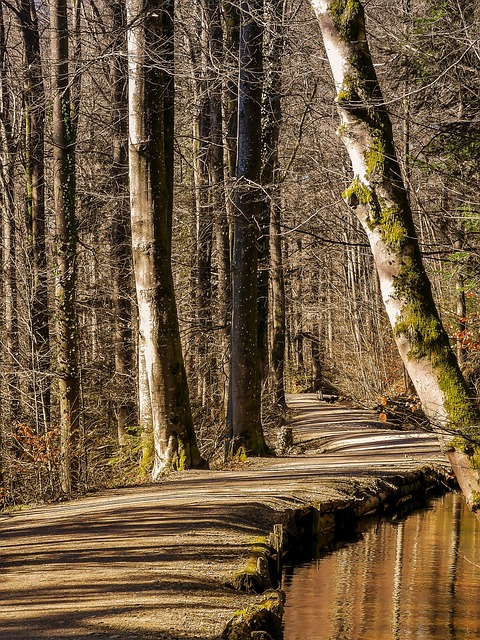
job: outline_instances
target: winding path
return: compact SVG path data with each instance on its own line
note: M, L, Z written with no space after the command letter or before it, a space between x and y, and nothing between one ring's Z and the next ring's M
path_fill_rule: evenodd
M295 443L308 447L308 453L250 461L244 468L232 471L187 472L175 475L160 484L112 490L66 504L36 508L0 517L0 640L99 638L150 640L218 638L230 614L251 599L226 587L225 582L243 563L253 539L268 530L281 512L302 502L346 499L359 489L367 494L378 480L442 460L435 438L431 434L385 430L369 412L319 402L314 394L290 396L289 402L295 413L294 426Z

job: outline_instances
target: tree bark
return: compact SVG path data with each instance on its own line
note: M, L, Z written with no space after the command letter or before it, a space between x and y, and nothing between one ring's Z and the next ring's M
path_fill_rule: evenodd
M113 189L116 200L112 220L112 234L114 331L117 430L119 445L125 444L126 427L135 423L135 406L133 400L132 380L133 360L132 315L131 302L132 292L131 237L128 200L128 134L127 129L128 119L127 70L123 55L126 50L125 25L126 25L125 4L123 0L115 0L111 5L112 18L115 36L115 49L113 53L110 72L112 99L112 117L113 151L111 175Z
M53 108L52 119L54 202L55 218L55 244L56 278L55 288L57 372L59 390L61 442L61 488L67 495L77 488L79 479L79 444L80 392L77 349L77 331L75 302L77 225L75 217L75 119L70 98L69 56L67 4L65 0L52 0L50 8L51 20L51 53L53 69Z
M6 44L6 33L2 6L0 6L0 184L0 205L2 238L1 247L1 265L4 307L3 327L4 337L4 354L3 359L5 368L2 382L4 387L3 419L10 429L18 418L19 397L17 360L18 356L17 288L15 250L15 212L14 189L14 167L16 152L13 134L13 128L10 97L11 89L7 75L8 66Z
M195 178L197 247L196 296L197 338L196 342L197 360L196 368L197 378L197 395L202 407L205 406L207 393L211 377L212 333L212 274L213 212L211 186L211 152L212 148L211 129L211 111L209 86L211 82L208 51L209 41L209 26L208 3L199 2L197 6L197 23L199 47L197 53L197 68L194 68L197 110L194 126L194 174Z
M281 218L281 202L278 155L278 148L282 115L281 95L284 42L284 22L285 0L268 0L265 4L265 20L268 35L264 47L264 82L262 104L262 182L264 197L261 204L262 210L261 219L262 233L260 242L261 264L258 283L259 343L263 376L270 370L273 384L273 402L283 409L286 410L284 384L285 330L285 298L280 228ZM268 325L270 308L273 319L270 362L268 356ZM271 286L271 303L269 299L269 282Z
M224 98L225 142L226 142L225 157L226 174L225 172L227 210L230 217L233 217L232 185L236 175L237 143L238 109L238 84L239 62L240 30L240 0L225 0L223 8L225 27L225 58L227 65L227 71L223 90Z
M271 364L273 384L273 391L274 403L286 411L285 386L285 353L286 345L285 288L283 266L283 260L281 240L281 209L279 201L279 194L274 194L270 224L270 263L272 294L272 314L273 318Z
M233 428L233 438L231 449L233 453L243 446L248 453L259 455L267 452L261 425L261 386L257 334L257 309L258 225L261 197L260 181L261 173L261 108L262 86L262 34L263 2L259 0L241 2L242 20L240 42L239 118L238 122L237 175L235 193L234 239L232 268L233 276L233 297L231 347L231 377L230 382L231 416Z
M217 247L223 258L219 264L219 316L224 318L225 327L224 336L224 355L222 359L226 410L226 451L233 437L233 428L231 412L230 380L231 374L231 352L232 278L233 225L234 211L232 192L234 179L236 174L238 109L238 79L239 57L240 19L239 0L224 0L223 5L223 13L224 21L223 54L226 68L225 77L222 88L223 142L223 149L225 217L225 225L217 225ZM220 290L220 278L222 278L221 288Z
M337 92L336 101L341 120L339 134L349 153L354 173L353 183L342 195L358 217L369 239L379 277L383 299L393 330L398 350L422 402L423 408L435 425L452 430L467 437L460 446L463 451L474 454L480 414L459 368L433 299L430 283L424 269L409 204L395 152L391 124L376 76L366 38L363 6L358 0L311 0L319 21ZM449 456L454 462L454 469L468 501L472 503L480 487L476 470L465 468L466 455L455 450Z
M461 263L457 268L456 279L455 283L456 295L457 335L457 359L460 366L464 365L467 355L464 340L466 328L466 322L467 310L464 280L464 276ZM455 251L464 251L464 234L461 221L459 221L455 234L454 247Z
M224 36L221 19L221 3L216 0L208 0L205 6L208 23L208 43L209 63L211 71L211 80L208 88L210 108L210 127L211 145L209 158L210 162L211 198L213 213L213 226L214 236L213 243L217 273L216 306L213 310L214 320L220 331L217 368L218 372L218 392L220 396L217 403L224 418L227 408L229 364L229 349L230 329L229 314L231 310L231 287L230 230L225 193L225 181L224 160L222 96L223 71L225 64Z
M140 325L140 339L143 343L154 436L154 479L169 468L201 467L205 464L198 451L193 425L187 382L182 355L171 265L171 251L173 192L173 131L174 99L173 46L173 0L156 0L145 3L141 0L129 0L127 4L129 79L129 171L133 257Z
M24 93L25 125L25 160L27 224L29 239L29 260L31 267L31 292L30 297L31 337L30 335L33 375L32 385L33 393L33 402L37 427L48 426L50 419L50 352L48 310L47 265L45 239L45 171L44 147L45 109L45 96L37 14L34 0L22 0L18 9L26 61Z

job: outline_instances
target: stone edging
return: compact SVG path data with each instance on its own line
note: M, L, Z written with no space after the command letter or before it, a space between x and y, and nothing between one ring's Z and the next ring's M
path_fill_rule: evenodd
M379 480L376 493L361 494L347 500L300 504L296 509L284 509L282 522L275 525L268 537L258 539L253 545L245 567L233 577L231 584L235 589L249 593L265 594L259 602L235 613L227 625L222 636L222 640L276 640L282 638L281 627L285 595L282 590L273 588L280 583L282 559L287 553L311 547L312 541L316 538L325 548L341 530L353 529L355 520L388 512L395 512L440 487L452 487L452 478L444 467L425 467L418 470Z

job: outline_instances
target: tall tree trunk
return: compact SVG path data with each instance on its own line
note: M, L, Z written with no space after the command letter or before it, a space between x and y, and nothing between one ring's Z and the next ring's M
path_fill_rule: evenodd
M138 342L138 387L139 409L139 422L142 432L142 455L141 470L145 475L151 471L155 460L155 452L153 426L152 404L151 400L145 355L145 346L141 335Z
M395 153L391 123L385 107L366 39L363 7L359 0L312 0L321 28L337 91L336 101L341 120L339 133L349 153L354 173L353 182L343 195L358 217L369 239L379 277L384 302L400 355L420 397L424 409L436 425L449 428L466 437L462 449L473 455L476 447L480 414L461 373L436 309L429 281L424 269L408 200ZM480 487L477 471L468 467L466 454L451 450L448 454L467 500L472 504Z
M225 25L225 57L227 69L223 92L226 152L225 164L226 200L229 217L233 217L233 208L232 185L236 175L237 143L238 109L238 84L239 62L240 30L240 0L225 0L223 8Z
M113 286L115 371L116 377L116 411L118 440L121 445L125 444L126 427L135 423L135 408L132 398L133 345L132 341L131 278L131 247L130 214L128 203L128 134L127 130L128 118L127 71L124 56L126 49L125 27L126 23L124 0L115 0L111 7L115 38L115 48L112 58L110 74L112 97L112 116L113 150L111 178L116 201L112 220Z
M218 374L219 405L224 418L227 407L229 363L229 315L231 306L230 232L225 191L222 97L223 70L225 66L224 59L225 55L221 17L221 3L216 0L208 0L205 5L208 23L209 62L212 76L208 87L210 108L210 133L211 137L210 162L211 200L213 212L214 244L217 272L216 308L214 310L216 325L220 328Z
M197 67L194 71L195 75L197 110L194 127L194 173L195 177L197 248L196 311L198 330L196 345L197 349L197 395L201 405L205 405L211 373L212 305L212 255L213 233L213 214L210 181L211 149L211 120L209 86L211 82L208 51L209 41L209 18L206 5L202 2L197 2L197 23L199 47L197 53Z
M264 195L261 206L262 210L261 217L262 232L260 242L260 266L258 285L259 345L263 375L267 375L269 365L273 378L274 402L282 408L286 408L284 386L285 318L285 299L280 229L281 215L281 204L278 153L279 136L282 118L281 99L283 57L284 47L284 20L285 0L266 0L265 5L265 21L267 32L264 48L264 82L262 104L262 175L261 179ZM271 363L268 362L268 323L270 306L273 318ZM269 305L269 281L271 285L272 301Z
M1 253L2 276L4 307L4 355L3 359L5 367L3 378L4 388L3 419L10 429L18 418L19 395L18 382L18 368L17 364L18 348L17 298L16 281L15 238L14 165L16 152L13 134L12 112L10 99L11 91L7 74L8 69L6 32L3 11L0 5L0 183L1 189L0 193L1 225L2 234Z
M143 342L154 438L154 479L168 468L200 467L205 464L198 451L193 425L190 403L181 347L171 265L171 251L173 192L173 129L174 119L173 26L174 0L156 0L145 3L141 0L127 0L129 79L129 171L133 257L140 325L140 338Z
M239 116L238 125L237 176L235 191L234 241L232 270L233 274L233 300L231 342L231 377L230 381L231 415L233 430L232 453L243 447L251 454L262 455L266 450L261 423L261 386L257 334L257 283L258 249L257 242L261 195L260 183L261 171L261 108L262 86L262 42L263 0L251 0L242 2L242 20L240 42Z
M457 332L457 359L460 366L464 364L467 356L467 352L464 339L465 335L467 310L464 281L464 275L462 271L462 264L457 266L456 282L455 280L456 298ZM464 232L462 226L462 221L459 221L455 234L454 249L460 252L464 250Z
M223 34L219 1L207 0L198 3L199 17L200 49L196 57L202 62L196 72L197 80L196 84L199 109L196 128L197 132L196 139L197 246L198 266L197 307L200 333L199 340L199 394L205 406L206 394L212 401L219 390L221 396L219 405L222 409L226 408L228 371L228 325L227 314L230 307L230 247L229 228L226 211L223 156L222 84L223 80L222 71L224 67L223 52ZM212 371L216 370L215 356L219 352L221 365L217 379L218 389L213 387ZM219 336L218 351L215 350L214 335ZM214 321L221 333L212 334ZM215 283L217 304L214 304ZM215 281L215 266L218 276Z
M238 97L239 54L240 38L240 0L224 0L223 9L225 29L224 44L226 67L225 79L223 89L223 110L225 149L224 154L224 162L225 170L224 174L227 220L229 228L229 250L228 263L230 268L228 288L229 300L229 307L225 309L229 315L230 332L226 337L229 341L229 359L225 366L226 376L228 387L226 424L226 454L233 440L232 404L231 385L231 370L232 366L231 349L232 280L233 225L235 214L235 209L233 199L233 186L236 174L237 158Z
M285 389L285 360L286 338L286 312L285 289L283 266L283 260L281 240L281 210L278 191L273 196L270 226L270 264L272 299L272 311L273 321L271 363L274 399L274 403L286 411Z
M31 324L31 347L33 378L32 382L34 407L37 427L48 426L50 419L50 352L48 310L47 265L45 239L45 172L44 149L45 109L45 96L37 14L34 0L21 0L19 13L26 63L24 93L25 125L25 168L27 196L27 226L29 238L29 260L31 267L31 306L30 310Z
M56 281L55 286L57 370L60 407L61 450L61 488L67 495L78 487L79 476L79 446L80 392L78 366L76 312L75 298L76 288L76 260L77 226L75 216L75 144L76 117L70 99L69 58L67 0L52 0L50 8L51 20L51 42L53 105L52 121L55 236Z
M2 245L1 243L4 313L4 357L5 369L3 379L5 386L3 408L3 419L10 425L19 419L18 411L19 405L18 368L17 364L18 352L17 292L15 249L15 212L13 194L13 168L10 163L12 159L5 159L10 154L3 152L0 182L2 189L2 196L0 201L1 213ZM5 167L4 159L8 163Z

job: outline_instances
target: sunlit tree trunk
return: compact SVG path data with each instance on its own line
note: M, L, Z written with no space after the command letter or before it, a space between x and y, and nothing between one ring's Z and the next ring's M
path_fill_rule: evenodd
M363 8L359 0L311 0L320 24L337 91L336 101L341 120L339 134L349 153L354 173L353 182L343 195L358 217L369 239L379 277L383 300L393 329L397 347L422 402L423 408L436 425L449 428L470 438L460 447L470 453L474 452L480 415L459 368L434 302L429 281L424 269L409 204L395 152L391 125L376 76L366 38ZM468 501L472 503L480 487L476 470L469 468L467 456L456 449L448 453L458 479Z
M154 449L153 419L149 385L145 355L144 341L140 335L138 347L138 396L139 424L141 428L142 444L142 458L141 469L145 475L151 471L155 456Z
M55 250L56 271L55 294L57 373L59 389L61 441L61 476L62 490L67 494L76 489L78 484L80 397L77 345L76 311L75 306L77 226L75 215L75 138L76 118L70 96L68 28L67 4L65 0L52 0L50 7L53 105L52 120L54 206L55 214Z
M129 170L133 258L139 315L140 340L143 344L154 439L154 479L169 468L183 468L203 466L204 462L198 451L193 425L187 383L182 355L171 265L172 212L173 208L173 131L174 99L173 50L173 18L174 4L172 0L157 0L145 3L141 0L129 0L127 4L129 79Z
M261 425L261 386L257 337L257 283L258 249L257 242L261 195L260 183L261 171L261 108L262 86L262 36L263 2L259 0L242 1L242 20L240 40L239 118L238 122L237 175L235 190L234 237L232 270L233 280L231 346L231 377L230 382L231 416L233 431L232 452L243 446L248 452L259 455L265 452L266 448Z

